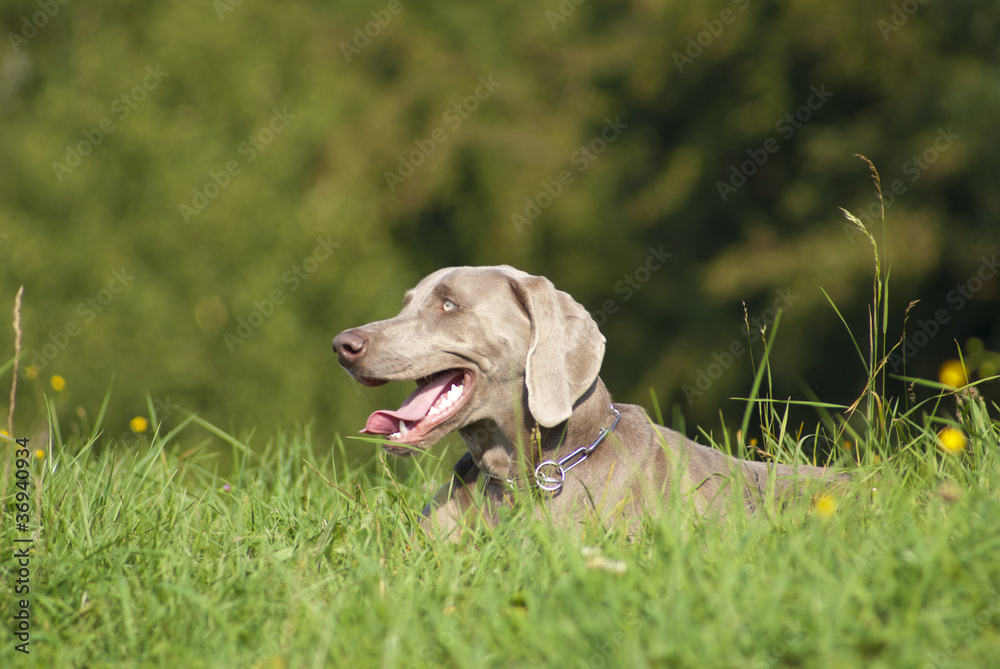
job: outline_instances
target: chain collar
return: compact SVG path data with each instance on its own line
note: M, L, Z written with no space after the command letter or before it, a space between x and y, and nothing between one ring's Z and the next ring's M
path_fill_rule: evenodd
M522 488L519 484L517 479L501 477L482 470L484 480L486 485L493 483L501 484L514 491L536 487L554 495L558 494L562 488L566 479L566 473L583 462L602 442L616 427L620 418L620 413L613 405L609 405L615 416L612 426L603 428L593 443L579 448L558 461L546 460L538 464L535 469L532 477L527 479L527 485Z

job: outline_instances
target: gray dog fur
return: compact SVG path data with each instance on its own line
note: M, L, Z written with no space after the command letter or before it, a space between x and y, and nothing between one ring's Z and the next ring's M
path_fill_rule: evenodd
M367 385L424 379L446 370L464 370L462 405L437 423L431 419L385 449L400 456L428 446L457 429L469 450L456 467L456 473L425 508L422 526L432 533L452 534L473 516L495 524L497 507L512 502L512 486L502 478L526 485L542 460L558 460L582 446L590 445L614 420L611 396L599 376L606 341L588 312L567 293L557 290L549 280L507 266L446 268L432 273L406 294L402 310L396 317L344 331L333 340L340 363L354 378ZM553 518L576 519L587 513L638 519L647 508L650 494L670 500L672 485L700 514L724 513L727 495L738 489L748 513L766 501L793 495L804 480L835 477L824 468L804 465L795 467L736 459L653 423L641 406L614 403L621 416L617 426L583 462L566 472L565 483L557 494L544 496Z

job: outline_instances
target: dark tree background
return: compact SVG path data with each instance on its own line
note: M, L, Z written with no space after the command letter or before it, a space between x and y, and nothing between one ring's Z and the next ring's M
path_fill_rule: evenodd
M146 412L146 398L196 411L224 428L269 430L312 420L324 439L356 431L369 411L400 402L410 388L359 389L338 369L329 344L336 331L396 313L404 290L442 265L507 263L548 277L593 311L609 341L603 376L616 397L650 406L653 388L666 415L677 405L692 432L738 414L763 346L744 322L770 320L776 305L784 309L773 360L774 394L849 403L862 388L865 374L844 327L820 290L824 288L865 347L874 263L870 244L842 218L838 206L851 210L869 226L891 271L888 340L899 341L908 303L906 374L930 378L963 347L973 380L996 373L1000 336L998 139L1000 101L1000 5L994 2L747 0L703 2L512 2L467 6L452 2L260 3L226 0L148 4L108 0L68 3L16 0L0 7L0 282L7 313L18 285L24 284L25 374L20 419L42 425L41 393L50 397L64 430L87 428L115 374L105 427L112 437ZM864 154L879 168L888 206L883 229L868 167L853 154ZM12 331L4 327L0 344L12 351ZM54 374L67 381L61 393L49 385Z

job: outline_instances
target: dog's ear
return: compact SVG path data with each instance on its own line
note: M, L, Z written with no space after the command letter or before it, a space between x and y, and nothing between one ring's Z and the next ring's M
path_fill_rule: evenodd
M528 407L535 420L542 426L553 427L570 418L574 404L591 386L597 378L605 350L605 338L588 312L567 293L557 290L546 277L529 276L512 281L515 293L526 311L531 325L531 331L525 369L525 377L528 396Z

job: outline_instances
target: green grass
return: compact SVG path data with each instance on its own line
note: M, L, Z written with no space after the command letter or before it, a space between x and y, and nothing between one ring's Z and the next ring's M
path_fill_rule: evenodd
M595 523L571 532L531 518L531 500L509 512L497 528L477 530L459 544L439 544L415 532L417 513L448 473L442 462L426 455L413 467L397 468L382 455L352 462L342 445L317 444L307 429L277 434L257 453L241 440L191 415L167 432L149 402L151 423L162 427L147 443L102 438L103 402L94 427L63 436L49 406L51 448L44 459L32 461L28 506L35 540L30 560L31 654L17 653L12 633L0 633L0 666L79 667L751 667L987 667L1000 657L1000 409L983 402L975 385L960 390L915 379L913 400L886 397L884 321L888 279L875 239L876 276L868 353L857 350L870 381L851 407L801 400L816 410L819 422L812 432L788 425L789 402L770 398L770 357L779 323L771 329L736 437L723 430L719 447L741 453L752 421L761 427L756 455L791 463L825 455L855 472L853 481L820 497L748 518L736 511L721 522L699 520L679 501L652 514L637 537ZM11 555L16 539L28 536L13 524L18 490L9 469L2 480L0 609L9 629L19 598L13 591L17 567ZM951 428L968 439L964 449L953 454L942 449L939 432ZM231 450L225 467L203 435Z
M9 634L0 649L3 666L322 667L496 666L857 667L986 667L1000 653L1000 487L997 426L984 418L965 432L974 435L964 456L941 454L931 430L909 448L925 452L899 470L894 460L860 470L859 482L833 493L838 507L830 517L816 513L807 500L797 507L749 519L735 514L722 523L697 521L679 505L649 521L643 535L630 541L614 528L587 527L569 534L515 512L499 526L458 545L438 545L412 535L414 513L425 502L427 487L445 475L438 468L416 470L407 481L397 481L378 455L373 462L337 471L332 453L320 457L307 431L276 436L259 457L236 448L239 463L227 480L220 479L183 445L185 431L156 437L144 453L87 442L69 443L33 467L39 535L31 561L31 656L16 654ZM0 606L8 620L14 609L10 553L6 550ZM1 540L9 548L15 536L9 496Z

